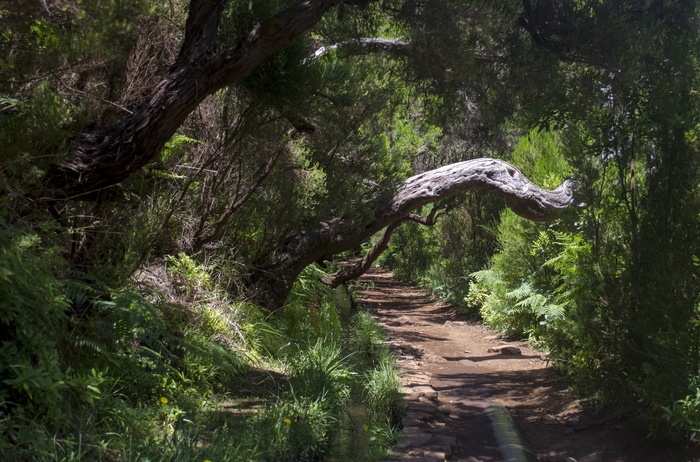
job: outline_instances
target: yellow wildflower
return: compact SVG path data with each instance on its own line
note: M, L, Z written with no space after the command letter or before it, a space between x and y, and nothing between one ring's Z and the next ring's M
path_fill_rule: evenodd
M160 397L159 401L163 404L166 404L170 401L165 397Z
M291 424L293 422L289 419L286 418L282 421L287 424Z

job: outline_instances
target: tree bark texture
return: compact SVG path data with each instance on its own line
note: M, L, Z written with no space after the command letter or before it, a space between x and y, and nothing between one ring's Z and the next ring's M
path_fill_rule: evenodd
M353 248L365 241L377 232L388 226L396 226L405 219L410 219L413 211L424 205L441 200L470 189L483 189L503 196L512 210L520 216L535 221L551 221L560 216L573 201L573 180L567 180L554 190L543 190L528 179L516 168L503 160L488 158L481 158L455 163L410 177L401 184L392 198L384 203L377 204L374 218L368 223L351 223L339 218L322 224L317 228L304 230L288 238L284 246L279 250L276 262L261 270L256 286L264 292L263 302L273 309L283 303L297 277L306 266L314 262Z
M96 200L104 191L129 177L153 159L204 98L222 88L240 81L270 57L317 23L329 9L339 4L342 0L305 0L260 23L234 47L217 54L215 48L217 30L225 0L191 0L186 25L185 36L179 56L167 75L155 88L150 99L130 116L118 124L89 131L76 140L73 157L52 167L46 174L43 190L38 193L39 199L56 200L78 199L83 200ZM348 3L362 4L361 0Z

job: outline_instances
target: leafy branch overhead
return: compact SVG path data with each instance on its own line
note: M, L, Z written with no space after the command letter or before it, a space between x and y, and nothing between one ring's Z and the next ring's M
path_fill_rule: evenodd
M46 186L38 196L42 199L68 199L93 200L104 195L104 191L132 175L154 158L185 120L207 96L227 86L240 81L274 54L290 44L300 35L319 22L326 12L339 4L364 5L373 1L309 0L303 1L257 24L231 48L217 52L217 36L225 0L190 0L183 43L178 56L167 75L153 88L150 96L132 115L114 125L92 129L82 134L75 144L73 155L63 162L53 166L44 179Z

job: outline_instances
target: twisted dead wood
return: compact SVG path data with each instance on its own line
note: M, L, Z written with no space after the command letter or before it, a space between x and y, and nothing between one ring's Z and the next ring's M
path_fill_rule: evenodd
M504 196L509 207L517 214L532 221L552 221L561 215L573 201L573 180L567 180L554 190L546 190L534 184L516 168L503 160L488 158L480 158L452 164L413 176L401 183L390 200L377 206L374 217L370 222L358 225L339 218L323 223L316 229L308 229L289 237L280 252L276 262L262 270L265 279L270 283L267 288L272 294L271 304L282 303L298 274L309 264L353 248L365 241L377 232L387 227L395 228L400 222L410 218L411 213L422 206L460 193L470 189L483 189ZM363 271L348 269L342 273L354 277L361 275ZM326 281L334 285L340 284L332 277ZM366 270L368 261L360 261ZM373 252L375 258L382 252Z

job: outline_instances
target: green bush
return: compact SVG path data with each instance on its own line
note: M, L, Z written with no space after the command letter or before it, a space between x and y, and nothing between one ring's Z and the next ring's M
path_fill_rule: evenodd
M0 247L0 451L15 455L30 454L45 447L45 441L55 432L49 428L62 429L70 425L69 418L63 410L63 402L66 389L80 382L74 381L62 361L60 346L66 339L70 302L63 292L63 285L55 278L54 273L62 269L61 261L51 249L43 249L39 236L29 233L19 233L9 237L6 225L0 221L0 241L5 242Z

